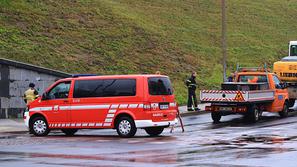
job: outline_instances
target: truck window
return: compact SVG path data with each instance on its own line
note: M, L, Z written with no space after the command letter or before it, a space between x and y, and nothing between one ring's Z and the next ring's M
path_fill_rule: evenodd
M70 87L71 82L69 81L65 82L62 82L53 87L48 93L49 100L50 99L59 99L68 98Z
M74 92L73 97L76 98L99 97L105 97L126 96L135 96L136 94L136 80L134 79L99 79L97 80L79 80L75 81Z
M290 56L297 56L297 45L291 45L290 50Z
M282 88L281 83L277 76L275 76L274 74L273 79L275 86L276 89L281 89Z
M239 82L243 82L254 83L261 83L265 82L263 83L267 82L267 76L265 75L240 75L239 78Z
M151 95L171 95L173 94L173 90L169 78L165 77L151 77L148 79L149 93Z

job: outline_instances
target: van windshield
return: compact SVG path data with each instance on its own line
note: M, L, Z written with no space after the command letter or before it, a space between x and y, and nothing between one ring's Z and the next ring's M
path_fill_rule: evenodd
M151 95L171 95L173 94L173 90L169 78L165 77L151 77L148 79L149 93Z

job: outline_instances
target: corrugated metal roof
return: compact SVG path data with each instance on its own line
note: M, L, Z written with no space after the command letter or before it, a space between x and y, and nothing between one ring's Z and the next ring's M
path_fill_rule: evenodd
M21 68L29 70L36 71L42 73L43 73L60 77L66 78L71 76L71 74L56 70L51 69L38 66L37 66L30 64L25 63L12 60L1 58L0 59L0 65L5 65L12 66L17 68Z

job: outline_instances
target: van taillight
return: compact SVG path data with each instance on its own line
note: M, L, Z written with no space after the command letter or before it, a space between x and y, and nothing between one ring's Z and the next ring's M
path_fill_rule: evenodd
M145 103L143 106L144 111L150 111L151 109L151 104L149 103Z

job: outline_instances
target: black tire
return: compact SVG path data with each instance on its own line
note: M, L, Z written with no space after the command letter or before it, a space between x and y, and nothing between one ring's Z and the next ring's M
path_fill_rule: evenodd
M48 135L49 131L50 132L47 121L46 120L44 117L38 117L34 118L31 122L30 120L30 123L29 127L30 133L32 133L36 136L44 136Z
M260 117L261 117L261 113L263 113L257 108L258 107L254 105L250 107L248 113L249 121L254 123L258 121L259 121Z
M290 108L294 106L295 102L295 99L290 99L288 103L288 107Z
M137 130L137 129L133 120L129 117L124 116L122 117L117 120L116 127L117 132L120 137L122 137L127 138L132 137L136 134Z
M151 136L157 136L161 134L163 132L164 128L165 127L148 127L150 128L145 128L146 133L150 135Z
M79 130L77 129L61 129L62 132L67 136L72 136Z
M287 117L288 116L289 106L289 105L286 101L285 103L282 111L279 112L280 117L283 118Z
M219 123L222 116L221 115L219 112L212 112L211 115L212 119L214 123Z

